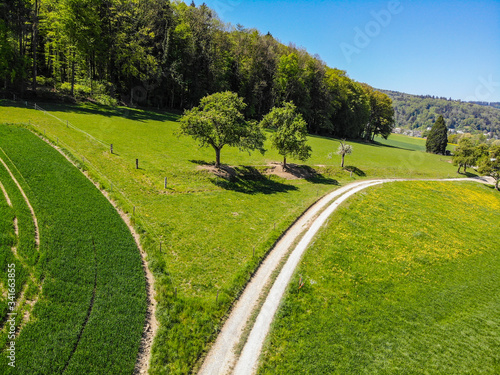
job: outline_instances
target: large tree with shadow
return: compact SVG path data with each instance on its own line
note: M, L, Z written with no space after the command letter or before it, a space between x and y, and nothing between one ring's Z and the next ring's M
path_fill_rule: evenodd
M307 160L311 154L311 148L307 143L307 125L302 116L297 110L296 106L291 102L287 102L281 107L275 107L265 116L261 122L261 126L276 130L271 137L272 146L283 156L283 168L287 168L286 161L288 156L292 156L302 161Z
M241 150L258 150L264 153L263 145L265 137L257 123L246 121L243 114L246 105L240 97L235 93L227 91L209 95L201 99L200 105L184 112L184 114L180 120L181 125L180 134L185 135L189 135L199 142L200 147L211 146L215 151L216 156L215 167L220 168L220 161L221 149L226 145L237 147Z

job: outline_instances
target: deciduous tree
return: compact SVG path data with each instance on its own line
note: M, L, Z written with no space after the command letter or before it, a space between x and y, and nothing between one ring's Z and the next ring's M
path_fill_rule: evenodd
M311 148L307 143L307 125L301 114L297 112L297 109L293 102L287 102L281 107L275 107L265 116L261 122L261 126L275 130L271 138L272 146L278 150L279 154L283 156L283 168L287 168L286 161L288 156L292 156L302 161L307 160L311 154Z
M490 148L488 157L484 157L480 160L479 165L478 172L483 175L487 175L495 179L495 188L499 191L500 169L500 145L492 145Z
M476 148L474 144L470 138L464 138L460 140L460 141L454 152L453 159L453 163L458 166L457 173L460 173L462 166L465 174L467 167L471 167L475 165L477 159L476 156Z
M211 146L215 150L216 156L215 167L220 168L220 157L221 149L226 145L238 147L242 150L258 150L264 153L263 145L265 138L259 126L254 122L249 122L244 119L243 112L246 106L242 99L237 94L228 91L214 94L201 98L200 105L184 112L184 114L180 120L181 124L180 134L185 135L189 135L199 142L201 147Z
M342 141L341 141L336 153L341 156L341 165L342 169L344 166L344 162L345 156L351 154L353 150L353 147L350 145L345 143L345 140L344 140Z

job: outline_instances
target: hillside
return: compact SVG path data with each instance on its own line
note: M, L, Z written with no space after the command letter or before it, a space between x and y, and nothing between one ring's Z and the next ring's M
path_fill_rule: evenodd
M94 178L132 219L148 257L150 269L154 273L159 327L152 350L151 373L189 373L218 331L222 319L241 290L276 240L301 213L324 194L358 178L394 177L435 178L458 176L450 157L430 154L421 151L425 146L424 140L392 134L388 140L377 137L375 143L351 142L355 151L345 159L353 174L341 169L339 155L327 156L339 147L338 140L316 136L308 137L313 155L302 169L310 171L309 178L287 179L266 173L283 158L266 142L267 153L242 153L231 147L222 149L222 162L232 167L238 174L230 180L214 176L202 167L215 159L212 150L198 148L192 138L176 136L179 127L178 116L165 112L155 112L119 107L112 108L88 104L76 106L38 103L48 112L25 107L25 103L0 101L0 117L7 122L30 124L36 130L72 154L72 158ZM135 169L135 159L139 159L140 169ZM109 153L111 143L114 148L113 154Z
M466 132L474 132L491 133L492 136L500 136L500 109L494 107L495 102L489 106L428 96L420 96L385 90L380 90L392 99L395 112L395 127L410 129L415 129L423 131L432 125L439 115L443 116L446 122L447 128L459 130Z

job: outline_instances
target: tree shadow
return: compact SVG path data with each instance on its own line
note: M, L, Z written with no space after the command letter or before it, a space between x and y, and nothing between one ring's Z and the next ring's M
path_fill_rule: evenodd
M260 167L260 169L252 166L240 166L234 167L227 165L221 165L219 169L216 169L213 162L207 162L203 160L195 160L193 159L188 161L198 165L215 176L209 179L214 184L227 190L231 190L249 194L273 194L283 192L298 190L298 187L281 182L279 179L286 179L291 177L294 179L303 179L311 183L329 185L339 185L338 181L322 174L310 166L304 165L288 164L284 172L289 176L274 172L276 167Z
M108 117L121 117L140 122L145 122L150 120L159 121L177 121L181 115L173 112L166 112L159 110L155 110L147 108L142 109L118 106L116 107L103 105L95 103L85 102L81 104L67 103L66 104L46 102L37 103L37 105L45 110L52 112L98 115ZM25 107L24 102L15 102L8 100L1 100L0 105L4 107ZM30 108L33 108L32 100L29 101Z
M303 178L307 181L311 183L317 184L332 185L339 185L338 181L318 172L316 169L306 165L301 165L303 166L298 166L298 173L290 172L298 178Z
M351 139L349 138L345 140L349 143L360 145L371 146L376 147L391 148L404 150L411 151L421 151L419 150L393 145L385 144L375 140L371 141L372 140L358 139ZM310 134L309 137L312 138L322 139L334 141L339 141L342 139L333 137L321 135L314 135Z
M269 194L284 193L290 191L294 191L298 190L298 187L280 182L263 175L259 170L251 166L243 166L239 167L228 167L235 171L235 174L229 178L217 177L210 178L211 182L215 185L224 189L238 192L246 194Z
M458 174L464 175L468 178L477 177L479 177L479 174L470 172L461 172Z
M338 181L329 177L323 175L319 173L318 173L313 177L306 178L307 181L311 183L317 184L332 185L340 185Z
M357 143L361 143L374 146L375 147L393 148L398 149L409 151L416 151L418 150L403 147L392 145L384 144L380 142L376 141L371 141L367 142L359 142Z
M190 159L192 160L187 160L190 162L194 164L207 166L210 165L214 165L214 162L209 162L202 160L194 159Z
M346 166L343 168L347 171L351 172L356 175L360 177L365 177L366 175L366 173L357 167L353 166Z

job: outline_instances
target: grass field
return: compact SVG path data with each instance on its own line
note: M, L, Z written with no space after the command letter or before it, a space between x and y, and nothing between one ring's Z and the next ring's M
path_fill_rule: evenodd
M41 243L36 257L22 257L26 264L32 264L35 271L33 275L41 287L41 292L31 314L31 320L22 329L15 341L16 353L16 368L7 366L7 355L3 351L0 362L3 373L28 374L110 374L133 373L144 323L146 304L145 280L139 252L130 232L114 208L84 175L55 150L29 131L16 126L0 125L0 155L24 189L34 209L39 225ZM0 177L5 188L15 193L6 170L0 170ZM2 248L2 256L9 256L10 248Z
M302 260L278 314L268 341L259 374L495 374L500 372L500 282L500 233L497 226L500 221L500 195L490 187L473 183L399 182L372 188L348 200L332 217ZM306 285L298 291L297 284L301 276Z
M22 323L21 319L16 319L15 324L7 323L7 313L14 313L21 316L30 312L32 307L31 302L36 299L39 289L39 284L35 275L35 266L39 258L35 238L35 226L29 209L19 189L1 162L0 164L0 181L5 191L0 193L0 277L2 288L0 324L0 348L5 348L11 334L11 328L19 329ZM14 282L14 294L9 293L9 280ZM10 204L8 204L5 195L9 198Z
M2 101L0 105L0 120L9 122L30 124L39 132L70 152L78 163L90 173L133 218L155 276L160 326L153 350L152 373L187 373L217 332L222 318L266 252L298 215L322 195L353 179L381 177L456 177L455 168L448 162L450 158L420 152L425 141L395 135L374 145L353 141L354 153L346 158L346 165L357 167L352 178L339 167L340 159L336 154L330 159L327 154L337 151L338 141L321 137L309 137L314 152L306 165L316 169L320 175L308 180L289 180L261 175L270 162L279 162L282 158L272 149L263 156L258 153L248 154L229 147L222 150L222 162L239 168L243 173L231 182L214 177L205 171L197 170L198 165L214 161L212 149L199 149L190 138L177 138L176 133L179 128L178 115L123 108L108 108L88 104L77 106L41 104L50 114L22 107L17 103ZM140 169L135 169L135 159L139 159ZM108 152L113 143L114 154ZM169 184L164 188L165 176Z
M9 308L9 289L13 290L9 286L9 269L17 269L18 273L23 273L23 267L16 259L11 249L17 244L17 237L14 228L14 215L13 208L8 205L6 199L0 190L0 318L1 326L3 327L7 318L7 313L12 311ZM14 286L14 293L10 293L15 296L19 296L20 291L24 283L22 279ZM14 266L8 266L14 264Z

